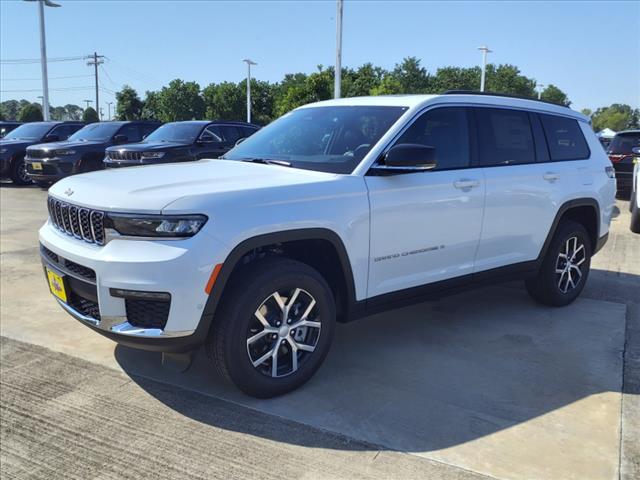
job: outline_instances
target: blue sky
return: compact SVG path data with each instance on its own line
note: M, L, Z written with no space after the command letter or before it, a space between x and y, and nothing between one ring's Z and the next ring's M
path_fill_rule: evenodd
M544 84L553 83L568 93L575 109L594 108L616 102L640 106L640 1L499 2L344 1L343 65L355 67L367 62L389 68L406 56L418 56L431 72L442 66L471 66L479 64L482 55L475 48L485 43L495 52L488 57L491 62L516 64L524 73ZM140 91L159 88L175 78L198 81L202 88L211 82L243 80L246 72L242 59L249 57L260 63L252 72L259 79L278 82L286 72L312 72L318 64L332 65L335 59L335 1L265 1L261 2L68 0L58 0L62 8L46 8L47 46L49 58L79 56L95 51L108 57L101 72L101 103L114 100L112 92L126 83ZM0 59L39 58L37 4L13 0L0 0ZM83 100L93 98L91 70L83 61L50 63L50 100L53 105L72 103L84 105ZM0 99L21 98L37 101L41 84L39 63L23 65L0 65ZM17 92L13 90L37 90L32 92Z

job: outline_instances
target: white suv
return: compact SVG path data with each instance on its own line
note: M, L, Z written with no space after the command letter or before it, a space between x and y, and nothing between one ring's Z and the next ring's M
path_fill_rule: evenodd
M175 356L204 344L212 363L244 392L257 397L272 397L300 386L312 376L328 353L336 324L384 310L441 296L472 285L523 277L531 297L547 305L562 306L574 301L586 283L592 257L605 243L614 206L615 183L613 168L584 116L569 109L544 102L489 95L456 93L440 95L400 96L338 99L300 107L264 128L219 159L90 173L65 179L49 189L49 219L40 231L41 253L50 286L60 305L72 316L119 343Z

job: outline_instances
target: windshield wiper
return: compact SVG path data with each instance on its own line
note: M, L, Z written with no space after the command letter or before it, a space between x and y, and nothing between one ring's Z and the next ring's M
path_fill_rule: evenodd
M274 165L278 165L290 167L293 165L291 163L283 160L276 160L260 158L244 158L240 161L247 162L258 163L263 164Z

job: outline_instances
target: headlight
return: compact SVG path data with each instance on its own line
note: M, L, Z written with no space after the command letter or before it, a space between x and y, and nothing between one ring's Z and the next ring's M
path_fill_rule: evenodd
M56 156L66 156L73 155L77 152L74 150L62 149L64 150L56 150L55 153Z
M191 237L197 233L207 221L207 217L203 215L161 215L109 214L105 226L113 228L122 235L146 237Z
M155 159L162 158L165 154L165 152L143 152L141 156L142 158L151 159Z

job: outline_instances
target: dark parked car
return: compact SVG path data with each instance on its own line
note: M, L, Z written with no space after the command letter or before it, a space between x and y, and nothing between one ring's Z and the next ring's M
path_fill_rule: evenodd
M615 172L618 191L629 192L632 186L632 181L634 165L633 163L634 155L632 151L634 147L640 147L640 130L628 130L617 133L611 142L607 153L613 165Z
M22 122L10 121L0 121L0 139L3 138L10 132L23 124Z
M50 184L66 176L102 169L105 150L109 146L140 141L159 126L160 122L130 121L119 121L117 122L101 122L88 125L75 133L65 141L31 146L27 150L25 160L29 177L42 186Z
M27 148L32 145L65 140L74 133L86 125L81 122L33 122L21 125L6 135L0 142L0 177L12 179L15 184L22 185L31 183L31 178L27 175L24 158Z
M203 121L185 121L168 123L157 129L140 143L115 146L107 149L104 161L106 167L118 167L175 162L192 161L204 158L216 158L222 155L232 148L238 140L248 137L260 128L258 126L243 122Z

